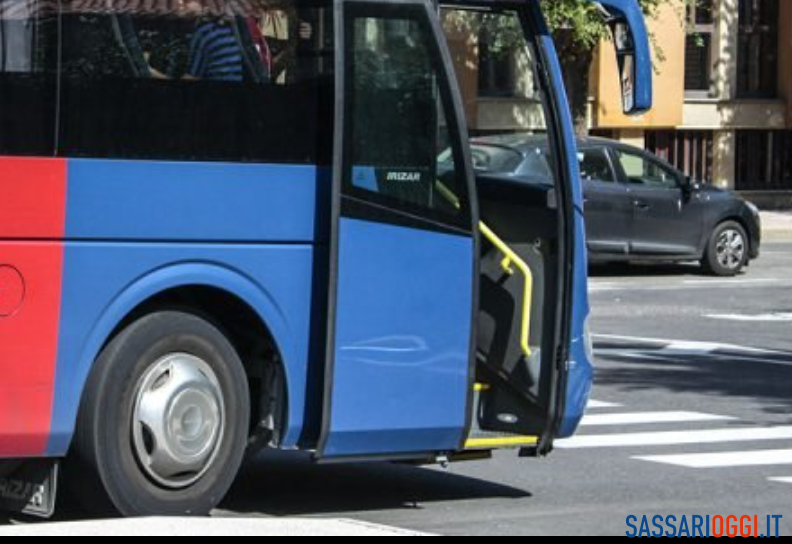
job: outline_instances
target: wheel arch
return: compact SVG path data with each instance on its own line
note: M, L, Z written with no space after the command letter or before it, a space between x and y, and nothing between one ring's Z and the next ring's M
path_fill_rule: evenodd
M58 375L60 398L54 404L53 428L48 451L49 456L62 456L68 451L76 424L79 408L88 378L101 351L126 325L145 314L162 309L179 309L191 311L207 319L225 333L238 351L248 373L249 381L262 372L256 367L265 361L256 360L256 350L265 348L255 342L256 333L264 335L262 341L269 346L277 360L282 381L281 394L282 418L280 431L282 436L295 416L294 405L290 402L294 397L289 362L296 358L294 343L287 318L274 296L256 281L237 270L215 263L188 263L168 266L151 272L135 280L120 291L104 309L81 345L78 360L69 365L68 375ZM254 402L251 422L259 422L261 403ZM254 331L243 330L243 325L253 325ZM65 380L70 386L60 385ZM228 311L232 316L223 316Z

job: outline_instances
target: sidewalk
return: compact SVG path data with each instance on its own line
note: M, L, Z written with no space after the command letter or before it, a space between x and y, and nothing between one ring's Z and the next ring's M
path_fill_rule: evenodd
M792 242L792 211L785 212L762 212L762 242Z
M763 242L774 242L788 241L792 242L792 211L776 212L762 211L763 237Z
M422 536L421 533L345 519L288 518L148 518L144 519L110 520L87 522L33 523L25 525L0 526L0 537L17 536L188 536Z

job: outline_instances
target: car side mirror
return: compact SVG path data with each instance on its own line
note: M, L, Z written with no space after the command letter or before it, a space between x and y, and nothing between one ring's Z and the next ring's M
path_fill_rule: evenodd
M691 176L686 176L682 184L682 189L685 194L689 196L700 190L700 186L699 181L694 180Z

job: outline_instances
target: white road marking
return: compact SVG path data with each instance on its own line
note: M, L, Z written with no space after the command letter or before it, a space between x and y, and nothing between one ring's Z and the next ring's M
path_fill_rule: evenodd
M694 352L668 352L659 351L655 352L646 352L639 354L623 354L618 356L623 357L654 361L657 362L661 361L680 362L679 355L696 356L706 355L709 362L740 363L742 362L754 364L765 364L786 367L792 367L792 355L786 355L790 360L778 360L744 356L729 354L721 354Z
M709 444L737 442L747 442L792 439L792 426L760 428L749 427L713 430L636 433L603 435L581 435L569 439L557 441L556 445L561 449L612 448L678 445Z
M613 403L594 400L590 400L587 407L589 409L604 409L619 408L623 406L620 404Z
M755 279L736 278L738 279L718 280L685 280L681 283L685 285L707 286L708 285L719 285L732 286L736 284L747 285L777 284L786 280L773 278Z
M425 536L426 534L398 528L348 519L310 519L294 517L290 518L245 519L239 518L188 518L152 518L46 523L0 526L0 538L6 539L11 536L50 536L54 537L85 536L137 537L141 535L171 537L175 535L184 536L212 536L221 537L244 536L369 536Z
M721 349L721 344L715 343L681 341L679 342L675 342L664 347L658 351L663 352L677 354L709 354L720 349Z
M772 482L781 483L792 484L792 477L784 477L782 478L768 478L768 481Z
M659 347L667 348L671 346L685 346L686 349L696 349L703 352L709 353L715 349L748 354L771 355L787 355L792 357L792 353L756 348L730 344L701 342L684 341L669 339L624 336L620 335L608 335L594 334L594 340L608 340L653 345Z
M605 426L628 425L654 424L720 421L735 421L736 418L725 416L694 412L674 411L667 412L647 412L616 414L605 414L589 415L585 417L582 422L582 426Z
M596 354L604 356L610 355L625 358L644 360L659 360L678 361L680 356L706 356L709 360L733 363L742 362L766 364L787 367L792 367L792 352L785 352L765 350L727 344L717 344L702 342L684 342L669 340L603 335L595 335L594 339L612 340L636 343L654 344L636 348L636 346L614 347L603 349L595 349ZM783 356L785 359L774 359L762 358L761 355L772 356Z
M749 315L741 314L707 314L703 317L710 319L743 322L755 322L760 323L764 322L771 323L781 323L792 322L792 313L772 313L768 314Z
M748 451L704 454L670 455L636 457L632 459L688 468L709 469L721 468L792 465L792 449L780 450Z
M755 280L739 279L722 281L691 280L682 282L667 282L661 285L650 285L632 284L624 282L590 282L589 287L589 293L627 292L644 291L648 292L661 291L699 290L747 289L774 288L783 286L792 287L792 283L788 280L769 279L763 280Z

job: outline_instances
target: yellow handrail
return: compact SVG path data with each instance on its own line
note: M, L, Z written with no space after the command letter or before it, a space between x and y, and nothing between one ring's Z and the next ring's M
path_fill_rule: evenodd
M501 263L502 268L507 274L512 275L515 273L511 265L515 265L525 277L525 291L523 301L521 335L520 341L522 350L525 356L530 359L532 355L532 350L530 346L531 319L533 287L533 275L527 263L518 255L483 222L480 222L479 226L482 234L505 256Z

